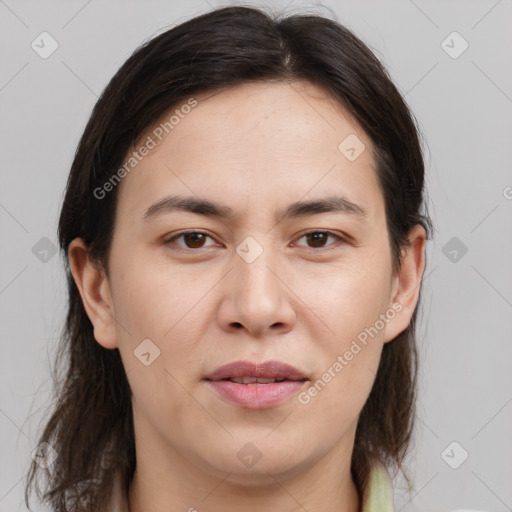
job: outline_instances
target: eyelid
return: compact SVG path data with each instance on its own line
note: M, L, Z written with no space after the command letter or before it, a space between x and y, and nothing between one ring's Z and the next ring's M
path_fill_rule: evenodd
M214 240L216 239L212 235L205 231L198 229L191 229L189 230L185 230L174 234L170 237L164 239L163 243L166 245L183 236L189 234L193 233L197 233L202 234ZM198 251L199 249L203 249L202 247L198 249L194 249L185 247L178 244L175 244L181 249L192 251Z
M316 252L324 252L332 250L338 248L341 242L342 245L348 243L345 237L333 231L326 229L311 229L301 233L297 238L297 241L309 234L318 233L327 234L328 236L332 236L338 239L338 243L330 244L328 246L317 248L304 246L300 246L308 250Z
M301 233L295 240L299 240L309 234L320 233L337 238L338 243L330 244L328 246L319 248L303 246L298 246L304 248L307 250L319 253L335 249L341 245L349 243L345 237L331 230L317 228L319 229L310 229ZM171 237L164 240L164 245L166 245L181 237L182 236L193 233L199 233L214 240L216 239L209 233L199 229L191 229L187 230L181 231L172 235ZM211 246L202 247L194 249L175 244L181 249L188 251L197 251ZM330 246L334 245L334 247Z

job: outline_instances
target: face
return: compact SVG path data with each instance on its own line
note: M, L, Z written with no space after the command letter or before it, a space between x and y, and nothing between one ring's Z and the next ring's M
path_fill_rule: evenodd
M113 316L95 317L88 308L98 342L108 348L119 348L132 391L136 437L157 455L164 452L219 477L231 472L233 478L292 472L331 455L350 458L358 416L368 396L376 374L383 345L407 327L417 297L399 300L417 281L393 275L383 196L375 172L370 140L348 113L323 91L305 82L244 84L219 93L194 97L198 102L120 183L108 278L100 289ZM307 381L280 384L252 384L250 388L272 386L270 390L241 391L237 402L224 395L229 384L213 385L204 378L223 365L241 360L252 362L279 361L294 366ZM213 215L213 207L199 209L163 199L172 197L215 203L221 215ZM255 467L240 462L244 455L262 455ZM326 206L311 207L311 202L329 201ZM308 205L288 207L297 201Z

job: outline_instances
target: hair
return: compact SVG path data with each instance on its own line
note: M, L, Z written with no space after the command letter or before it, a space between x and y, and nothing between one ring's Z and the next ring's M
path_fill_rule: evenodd
M47 442L59 452L57 459L44 472L34 460L28 472L24 500L28 507L31 488L43 473L46 478L43 497L38 486L36 495L55 511L102 511L109 501L115 472L121 472L124 489L128 490L136 465L135 442L130 388L118 349L105 349L94 338L93 329L70 271L68 249L70 242L78 236L87 244L90 257L108 274L109 253L115 222L117 187L101 200L93 192L105 184L123 164L130 149L140 141L140 137L171 108L200 92L219 91L248 82L293 82L305 80L329 92L354 118L371 140L378 182L384 196L386 219L394 273L400 268L409 228L421 224L430 238L431 222L424 210L424 165L417 122L382 64L364 43L340 23L316 14L273 15L253 7L235 6L218 8L173 27L141 45L116 72L96 103L77 148L68 178L58 226L59 244L65 267L69 297L67 316L56 355L53 378L56 388L56 400L38 443ZM372 462L376 459L389 468L404 470L404 458L408 450L414 424L418 363L415 331L419 299L408 327L384 347L373 387L359 417L351 461L351 473L361 499L366 488ZM65 374L57 375L59 366L65 363Z

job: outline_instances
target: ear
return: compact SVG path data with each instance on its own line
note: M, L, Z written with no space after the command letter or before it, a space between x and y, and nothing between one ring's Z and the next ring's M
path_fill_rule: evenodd
M425 248L426 244L426 233L424 228L420 225L415 225L409 230L408 235L409 245L403 249L403 257L398 274L393 279L391 298L389 306L395 313L391 320L386 324L384 341L387 342L392 340L408 327L412 316L416 307L419 297L421 283L426 264Z
M85 242L80 238L76 238L69 244L68 253L71 273L79 291L86 312L94 328L94 337L99 344L108 349L113 349L118 346L115 325L114 312L108 279L104 271L91 259Z

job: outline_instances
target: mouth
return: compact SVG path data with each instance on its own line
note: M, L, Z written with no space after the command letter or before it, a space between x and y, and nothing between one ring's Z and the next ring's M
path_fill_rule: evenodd
M302 379L280 378L281 379L273 378L269 378L247 377L240 378L234 378L220 379L223 381L228 381L240 384L248 385L251 384L267 384L283 382L288 381L298 381L302 382L308 379Z
M232 380L241 384L252 384L259 381L261 385L271 382L283 380L308 380L308 375L297 368L281 361L265 361L261 363L250 361L234 361L234 362L223 365L205 377L206 380L216 381L223 380Z
M293 381L302 381L309 380L306 373L293 366L283 362L274 360L259 363L250 361L236 361L222 366L206 376L205 380L213 381L230 380L237 383L244 384L251 384L255 383L266 384L284 380Z
M230 404L250 409L264 409L274 407L301 390L309 379L305 373L290 365L279 361L269 361L261 363L255 363L248 361L237 361L223 366L208 375L204 379L219 396Z

